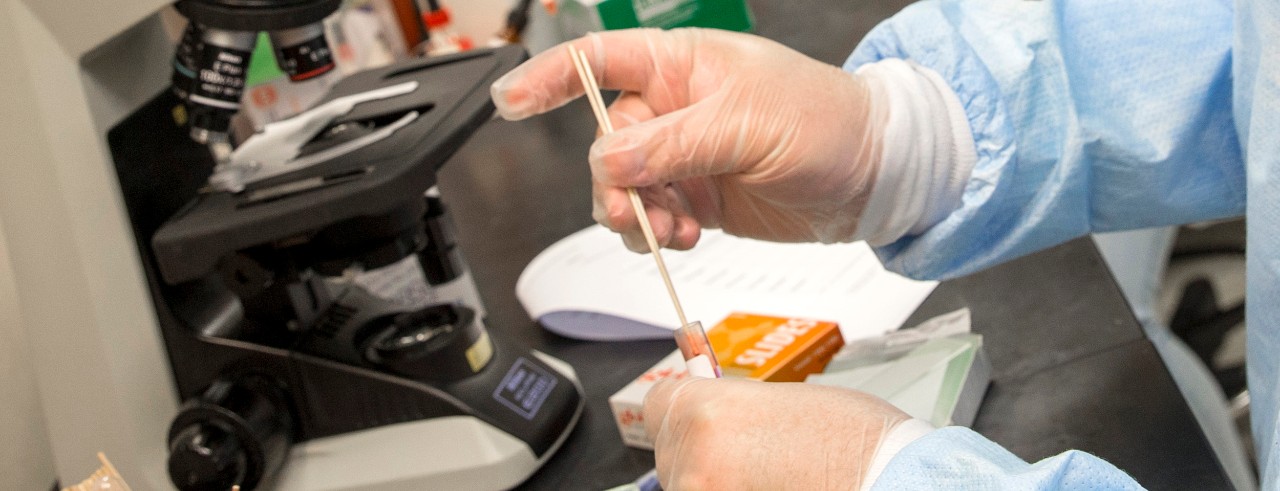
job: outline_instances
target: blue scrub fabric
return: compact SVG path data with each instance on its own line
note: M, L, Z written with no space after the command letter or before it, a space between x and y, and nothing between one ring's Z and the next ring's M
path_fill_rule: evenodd
M1276 429L1280 359L1280 42L1280 2L1265 0L1089 0L928 0L911 5L870 32L846 63L847 70L885 58L905 58L937 71L953 88L967 113L979 157L958 210L920 235L906 237L876 251L889 268L916 278L947 278L964 274L1086 234L1248 215L1248 361L1254 433L1264 489L1280 487L1280 454ZM1123 487L1131 483L1124 473L1095 457L1070 452L1034 465L1010 462L1007 451L967 430L953 428L932 433L905 448L887 467L875 487L1007 487L1033 483L1042 488ZM1028 473L1070 477L1088 474L1097 478L1020 480Z

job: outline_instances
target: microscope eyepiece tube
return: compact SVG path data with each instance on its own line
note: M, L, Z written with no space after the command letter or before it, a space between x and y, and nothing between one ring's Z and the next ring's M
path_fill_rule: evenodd
M268 33L275 52L277 64L289 77L291 81L299 82L315 78L330 72L336 66L327 40L323 24L318 22L294 28L272 31Z
M191 115L191 137L198 142L205 143L225 140L231 119L239 109L251 54L257 38L257 33L249 31L234 31L205 27L202 34L203 47L197 59L194 82L188 98Z

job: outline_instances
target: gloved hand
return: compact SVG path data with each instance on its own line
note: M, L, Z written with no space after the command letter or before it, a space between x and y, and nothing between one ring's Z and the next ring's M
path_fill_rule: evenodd
M602 87L624 91L609 110L616 132L596 140L591 150L595 220L622 234L631 250L647 249L624 188L638 187L660 245L677 249L692 248L703 228L721 228L733 235L776 241L845 242L864 239L873 245L887 244L909 233L919 234L957 208L976 157L963 106L941 77L930 70L901 60L886 60L863 66L853 75L760 37L715 30L684 29L611 31L572 41L589 59ZM558 46L533 58L494 83L491 93L501 116L516 121L560 106L584 93L566 49Z
M780 44L755 36L712 30L683 29L666 32L655 30L610 31L573 41L589 58L603 88L624 90L609 110L617 132L603 137L592 146L589 158L594 178L595 219L622 234L633 251L646 248L624 188L631 185L640 189L660 245L680 249L689 248L698 240L700 229L721 227L730 234L777 241L848 241L853 237L875 173L880 151L880 130L887 116L875 90L863 79L804 56ZM501 116L516 120L554 109L583 94L583 89L564 46L541 53L494 84L491 93Z
M910 417L879 398L851 390L797 383L770 383L744 380L689 378L678 380L666 379L655 386L646 397L643 414L646 430L655 444L657 474L664 490L751 489L857 490L861 487L869 467L886 434Z

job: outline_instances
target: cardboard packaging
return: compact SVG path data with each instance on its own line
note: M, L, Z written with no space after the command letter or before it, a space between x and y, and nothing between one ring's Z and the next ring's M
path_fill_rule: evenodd
M778 317L741 313L733 313L707 332L725 377L740 378L774 382L800 382L811 374L821 373L831 358L845 344L836 323L807 319ZM664 358L629 384L608 399L624 443L629 446L646 449L653 448L645 433L642 413L644 397L657 382L667 378L681 379L689 376L681 353L677 350Z
M970 332L971 322L969 309L961 309L931 319L912 328L891 332L879 337L862 339L851 343L836 354L821 373L807 376L806 383L841 387L862 391L882 398L915 418L928 421L937 427L956 425L971 426L991 379L992 367L985 353L982 336Z
M645 396L656 383L667 378L681 379L689 377L681 353L677 350L665 357L651 368L609 398L609 403L624 443L632 447L653 450L653 442L649 440L645 432L643 416L643 404Z
M750 31L754 23L748 4L743 0L573 0L562 3L563 8L560 17L573 26L570 30L610 30L640 27L653 27L667 29L682 27L703 27L737 31Z
M775 382L801 382L810 374L822 372L831 358L844 344L838 325L833 322L796 318L785 318L733 312L707 333L725 376Z

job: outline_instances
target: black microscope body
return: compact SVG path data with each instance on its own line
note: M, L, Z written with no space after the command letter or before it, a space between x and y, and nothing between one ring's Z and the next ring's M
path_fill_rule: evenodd
M351 75L334 85L323 101L412 81L416 88L405 94L358 104L301 147L299 157L335 155L295 171L248 184L240 193L209 189L208 179L217 164L205 143L224 138L229 106L190 100L193 94L232 96L222 92L244 82L201 76L200 59L212 59L199 39L223 39L210 31L248 32L297 29L313 24L337 7L338 0L184 0L176 6L207 34L183 41L175 65L182 69L185 48L192 81L175 72L175 90L160 94L109 131L108 140L182 406L169 429L169 474L181 490L270 487L296 443L401 423L454 416L473 417L522 441L540 459L554 451L579 416L584 401L578 383L511 338L485 328L481 306L450 302L408 307L378 295L350 280L352 275L415 259L429 288L469 278L456 246L446 210L437 196L424 194L435 185L435 172L493 113L487 87L527 57L519 46L479 51L441 58L417 59ZM293 63L294 72L315 72L325 61L314 56ZM377 140L367 138L392 124L400 126ZM328 52L307 39L310 54ZM203 78L223 86L200 88Z

